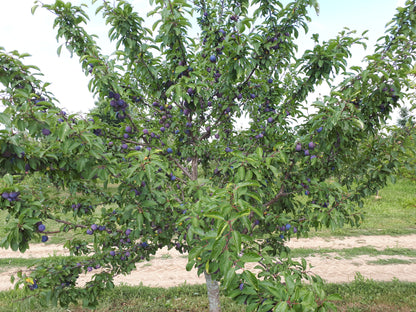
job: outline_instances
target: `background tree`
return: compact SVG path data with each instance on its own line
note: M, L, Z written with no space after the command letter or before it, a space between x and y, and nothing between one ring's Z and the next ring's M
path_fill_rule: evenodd
M219 282L227 295L246 305L248 311L280 311L323 310L332 306L320 287L320 277L307 275L307 263L294 261L284 243L293 236L306 236L310 229L324 227L336 228L347 224L356 225L360 222L362 199L385 185L388 178L397 170L399 147L393 140L377 134L394 108L399 106L409 82L407 75L414 60L415 4L411 1L397 12L385 36L379 40L374 54L366 57L366 66L347 69L351 46L365 43L365 38L347 30L327 42L320 42L318 35L313 35L315 46L298 57L296 41L301 29L308 31L309 9L318 5L315 0L296 0L283 5L280 1L208 1L156 0L151 15L158 17L151 31L143 26L143 20L127 1L102 2L98 10L110 27L109 38L116 43L117 50L110 56L103 55L94 38L82 26L89 20L82 7L58 0L51 4L37 3L56 15L57 38L78 58L85 73L90 76L90 89L98 98L99 105L86 118L67 114L56 106L56 101L38 77L36 68L24 64L17 52L0 52L0 82L4 85L2 101L5 108L0 115L1 167L4 171L0 184L0 207L8 212L8 233L1 246L24 252L32 241L46 241L50 235L73 233L65 244L73 256L34 267L28 275L20 274L17 285L23 285L42 301L66 306L81 299L86 306L96 306L101 290L113 287L113 275L129 273L138 261L147 259L164 245L188 253L188 269L195 267L206 276L211 311L219 311ZM323 81L331 85L331 93L312 105L304 101ZM82 287L76 287L79 275L92 271L91 280ZM42 182L35 185L26 181L34 172ZM345 79L338 85L332 85L332 79L338 73ZM200 35L194 38L189 35L193 27L199 27ZM314 107L314 113L305 114L309 105ZM246 268L251 262L256 264L255 271ZM59 190L60 196L50 190L50 185Z
M400 110L400 118L397 122L397 125L401 127L402 128L406 128L406 127L410 128L414 126L415 122L414 120L414 116L411 113L410 109L406 107L402 107Z
M391 132L396 136L400 138L396 140L396 144L402 145L402 150L401 165L399 171L399 175L413 180L416 178L416 138L415 134L416 128L415 118L412 113L414 107L409 108L407 107L402 107L400 110L400 118L397 122L397 127L392 127ZM411 95L412 99L415 95Z

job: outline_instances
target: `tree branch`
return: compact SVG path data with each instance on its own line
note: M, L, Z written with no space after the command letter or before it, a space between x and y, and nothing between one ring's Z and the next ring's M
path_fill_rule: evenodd
M271 200L268 202L262 205L265 207L269 206L273 204L278 201L281 197L284 197L289 195L292 193L288 193L284 192L284 186L282 185L280 190L278 194Z
M278 201L281 197L284 197L289 195L293 193L288 193L284 192L284 184L282 181L282 185L280 189L278 194L271 200L263 205L265 207L269 206L273 204ZM292 162L287 172L286 172L284 180L288 179L289 175L289 173L293 167L294 166L294 162Z
M198 177L198 159L197 157L193 157L192 162L192 178L191 178L194 182Z
M182 165L175 159L171 158L169 158L169 159L174 161L175 163L182 171L189 179L193 180L193 177L192 176L186 168Z

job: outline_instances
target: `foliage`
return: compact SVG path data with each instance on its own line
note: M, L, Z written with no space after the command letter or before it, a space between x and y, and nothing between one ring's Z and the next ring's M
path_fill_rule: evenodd
M306 261L293 261L284 243L292 236L306 235L312 228L328 227L333 229L347 224L356 225L361 219L355 205L362 205L363 198L377 191L397 169L401 151L395 137L383 135L380 130L394 108L399 106L409 82L407 77L415 57L414 30L416 19L415 4L411 1L397 12L385 35L378 43L375 54L366 57L367 66L348 69L346 61L354 44L365 44L365 38L347 30L327 42L321 42L315 34L315 47L297 57L295 40L301 29L308 31L309 7L318 7L315 0L297 0L284 5L278 1L211 1L154 0L151 15L159 18L150 30L143 26L143 20L126 1L118 0L113 6L104 0L98 10L110 27L109 38L116 43L117 50L110 56L103 56L93 37L83 28L89 19L82 7L56 0L53 4L37 4L56 15L54 26L63 45L79 58L81 66L90 79L89 89L99 98L99 106L87 117L69 115L57 107L47 84L38 79L38 69L24 64L18 52L0 52L0 82L4 85L2 101L5 108L0 114L0 129L1 209L8 211L7 235L2 241L3 247L24 252L31 241L46 241L48 236L68 232L75 233L65 244L73 255L89 257L80 262L70 258L34 267L28 276L19 273L17 286L22 285L41 301L66 306L81 299L87 308L97 305L102 290L114 288L112 277L117 274L128 274L140 259L147 259L164 245L189 254L188 269L194 267L222 285L226 295L247 306L247 311L325 311L334 305L325 298L319 276L308 276ZM318 84L331 82L335 74L342 74L344 79L340 85L333 85L330 95L313 104L315 111L307 116L305 100ZM68 192L70 196L60 198L46 191L42 184L32 187L23 181L34 172L43 175L56 189ZM84 287L76 287L78 276L89 271L92 276ZM59 231L50 231L43 225L46 220L62 225ZM93 243L88 245L77 233L92 235ZM256 273L245 269L245 264L257 262ZM195 38L189 36L196 25L202 34ZM117 191L108 188L109 183L117 185ZM238 128L243 116L248 123ZM196 24L191 23L192 15L197 16ZM304 285L306 279L313 287Z

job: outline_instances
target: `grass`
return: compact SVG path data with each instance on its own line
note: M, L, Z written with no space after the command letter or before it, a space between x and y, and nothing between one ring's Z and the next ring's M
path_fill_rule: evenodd
M358 273L353 283L331 284L324 285L328 294L337 293L344 299L336 303L339 311L352 311L356 312L367 311L377 312L396 311L401 311L405 312L416 311L416 283L400 282L396 280L389 282L379 282L369 279L365 279Z
M166 260L171 258L173 257L169 254L163 254L162 256L161 254L161 259Z
M401 264L411 264L416 263L416 259L407 260L405 259L390 258L388 259L380 259L372 261L367 261L367 264L372 265L384 265Z
M182 311L195 312L208 312L208 302L205 285L183 285L178 287L166 288L153 288L141 286L131 287L123 286L117 287L103 296L99 307L93 311L100 312L176 312ZM358 275L352 283L334 284L327 284L323 287L327 294L340 294L344 300L334 302L340 311L404 311L416 311L416 283L406 283L397 281L385 282L377 282ZM58 308L47 308L39 306L35 301L21 300L25 295L21 290L14 292L0 292L0 310L4 312L21 311L44 312L62 312L66 311L79 312L86 312L91 310L72 306L68 309ZM223 311L228 312L243 312L246 306L235 304L232 300L221 296Z
M338 236L380 235L391 235L396 236L410 234L416 234L416 182L408 179L398 179L395 184L390 183L379 192L379 197L373 196L365 200L363 209L364 215L364 219L362 223L358 228L347 225L343 228L332 231L328 229L324 229L316 231L311 231L309 234L310 237L317 236L321 237Z
M135 312L168 311L208 311L208 302L205 285L183 285L178 287L166 288L154 288L142 286L131 287L129 286L121 286L117 287L111 291L105 293L101 300L100 305L95 311L104 312L120 312L135 311ZM15 292L0 292L0 311L9 312L16 311L17 306L22 311L42 312L73 311L79 312L92 310L72 306L69 310L65 309L52 307L47 309L41 306L36 302L20 301L25 295L22 290ZM224 311L235 312L244 310L244 308L234 303L232 300L222 296L221 303ZM11 299L13 300L13 307L9 307Z
M0 258L0 268L9 267L27 267L32 266L39 263L43 263L43 264L47 261L55 261L61 259L66 259L69 257L67 256L48 256L50 257L38 258ZM71 258L79 260L77 261L79 261L87 259L88 258L84 256L80 257L76 257L74 256Z
M340 249L322 248L318 249L298 248L291 250L291 257L305 257L317 255L323 255L331 253L336 253L344 258L351 258L362 255L376 256L385 255L398 255L412 257L416 257L416 249L400 248L388 248L383 250L379 250L372 247L364 246L365 247L360 247Z

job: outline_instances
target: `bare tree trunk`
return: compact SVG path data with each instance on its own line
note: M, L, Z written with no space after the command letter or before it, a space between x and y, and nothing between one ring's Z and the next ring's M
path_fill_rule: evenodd
M208 299L209 301L209 311L212 312L221 312L220 299L219 285L217 281L213 280L212 279L211 275L204 272L205 277L206 281Z

